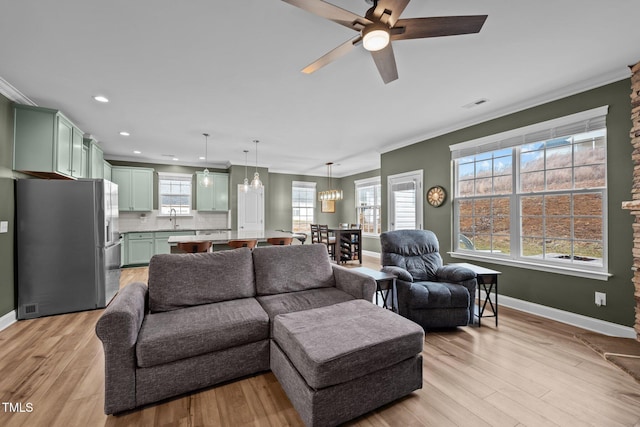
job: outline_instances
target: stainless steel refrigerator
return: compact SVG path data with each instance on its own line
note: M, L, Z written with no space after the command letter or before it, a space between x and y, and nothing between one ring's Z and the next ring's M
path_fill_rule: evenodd
M118 290L120 275L120 255L121 247L118 229L118 202L117 185L106 180L67 180L21 179L16 182L16 227L18 306L18 319L26 319L105 307Z

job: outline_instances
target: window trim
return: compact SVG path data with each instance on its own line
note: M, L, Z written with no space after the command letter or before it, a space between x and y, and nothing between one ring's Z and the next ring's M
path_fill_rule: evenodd
M162 208L161 199L163 194L161 190L161 182L164 180L178 180L182 181L189 182L190 187L189 198L189 212L182 214L176 214L176 216L181 217L189 217L193 216L193 178L194 174L190 174L170 172L158 172L158 183L157 187L158 195L158 217L168 217L172 215L161 213Z
M374 177L356 180L354 182L354 202L356 213L356 220L360 219L358 209L362 208L362 206L358 205L358 189L361 187L376 186L380 186L380 191L378 192L377 199L378 204L373 206L378 208L377 212L376 225L379 221L380 225L378 233L365 232L361 232L363 236L378 237L382 231L381 210L382 212L382 192L381 177L379 176Z
M537 261L521 257L519 253L520 245L517 241L518 255L511 255L489 254L459 248L459 244L455 241L459 234L459 214L456 209L457 190L458 186L457 169L457 159L507 148L518 147L533 141L528 141L526 137L537 133L548 132L551 138L555 137L555 129L581 122L585 122L589 128L589 120L605 117L604 129L606 133L606 118L608 111L608 106L603 106L578 113L484 137L456 144L450 146L453 176L453 209L452 216L453 220L451 237L454 250L447 253L453 258L478 261L574 276L605 281L613 275L608 272L608 263L609 247L607 227L608 223L608 181L605 175L605 186L593 190L602 191L602 234L603 254L602 265L597 267L583 266L578 264L564 265L550 261ZM513 181L512 193L508 195L512 202L512 206L526 194L519 191L519 162L514 161L519 159L519 149L518 154L514 160L513 169ZM514 234L513 227L519 227L520 209L511 212L512 230L510 236L516 239L521 239L519 230ZM608 168L608 158L604 166ZM581 132L576 130L571 135ZM595 120L596 126L599 120Z

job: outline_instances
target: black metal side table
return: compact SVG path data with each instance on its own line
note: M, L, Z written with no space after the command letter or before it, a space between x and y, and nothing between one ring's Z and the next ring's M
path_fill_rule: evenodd
M375 295L376 301L376 305L379 305L379 294L382 298L383 308L395 311L394 296L395 294L396 276L392 274L374 270L366 267L359 267L350 269L372 277L376 282L376 290Z
M456 265L467 268L475 272L478 285L478 309L475 315L478 319L478 326L481 327L481 319L484 317L495 317L495 325L498 326L498 276L502 273L499 271L493 270L476 265L467 263L456 263ZM484 312L488 304L493 314L489 315L484 315ZM491 294L492 290L494 294L494 298L492 301ZM483 301L482 294L483 290L485 294Z

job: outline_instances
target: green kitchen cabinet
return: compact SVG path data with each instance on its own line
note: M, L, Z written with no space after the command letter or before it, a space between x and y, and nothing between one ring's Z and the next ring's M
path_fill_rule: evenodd
M88 170L87 163L88 165L88 151L85 152L83 140L83 132L74 127L72 130L72 140L70 160L71 164L71 175L75 178L85 178L87 175L86 171Z
M111 180L118 185L118 193L119 211L151 211L153 202L153 174L154 170L149 168L121 167L111 167Z
M199 211L227 211L229 208L229 174L214 172L209 174L210 183L206 187L203 182L204 174L201 172L196 172L196 209Z
M154 254L154 232L140 232L138 233L127 233L125 236L126 254L125 265L144 264L148 264L151 258Z
M104 158L103 151L100 147L95 139L91 138L85 138L84 141L86 147L88 147L88 164L87 177L94 179L100 179L105 178L104 173Z
M107 180L112 181L112 167L110 163L105 160L104 162L103 160L103 178Z
M13 168L18 171L46 178L75 178L82 177L82 148L83 132L78 128L58 110L24 105L14 104L14 151Z

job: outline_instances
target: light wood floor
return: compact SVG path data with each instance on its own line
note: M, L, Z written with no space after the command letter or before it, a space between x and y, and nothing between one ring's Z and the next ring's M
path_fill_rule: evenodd
M640 426L640 385L572 337L580 329L501 307L499 328L495 327L491 318L480 327L465 327L446 332L428 333L425 340L423 388L402 399L353 421L349 425L366 427L379 426ZM101 344L95 335L94 328L101 310L17 322L0 333L0 427L99 426L300 426L301 421L272 373L265 373L178 398L115 417L103 414L104 363ZM146 279L147 268L123 269L122 284ZM9 413L8 403L21 404L24 411L32 407L32 412ZM376 269L376 259L364 263Z

